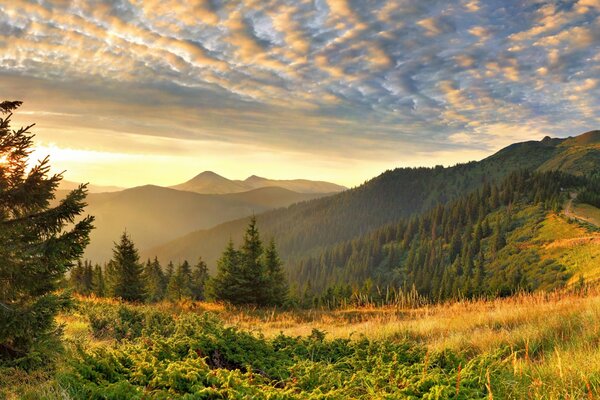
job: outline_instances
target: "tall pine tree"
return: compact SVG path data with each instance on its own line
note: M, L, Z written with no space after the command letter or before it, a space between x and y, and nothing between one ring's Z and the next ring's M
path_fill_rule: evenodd
M70 303L68 296L57 291L64 275L82 255L89 239L93 218L87 217L75 222L84 209L86 192L84 185L71 192L56 206L51 208L50 204L62 175L49 176L49 158L38 162L33 168L28 169L29 157L32 151L33 137L29 130L33 125L15 130L10 127L11 112L20 106L21 102L4 102L0 103L0 116L0 362L16 362L22 365L28 365L44 359L48 355L43 351L55 348L60 331L55 322L55 315Z
M146 298L149 302L156 302L162 300L165 295L166 284L165 277L158 259L156 258L152 261L148 260L144 271L144 275Z
M191 267L186 259L183 263L179 264L175 272L172 276L168 284L167 291L167 298L173 301L177 301L186 298L192 298L191 281L192 278Z
M209 277L207 264L200 258L198 262L194 267L192 273L191 282L191 286L192 298L195 300L206 300L206 288Z
M112 290L114 296L127 301L141 301L145 298L143 276L143 268L139 261L139 256L134 244L130 237L124 232L121 237L120 242L115 244L113 251L113 257L111 261L114 273Z
M266 305L282 305L285 301L287 297L289 289L286 277L282 267L283 264L280 259L276 248L274 239L272 239L265 251L264 256L264 260L266 272L267 288L268 288Z

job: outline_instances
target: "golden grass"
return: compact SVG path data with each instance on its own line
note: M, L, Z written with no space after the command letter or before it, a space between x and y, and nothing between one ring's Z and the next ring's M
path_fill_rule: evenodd
M513 373L514 384L527 387L529 398L548 399L579 398L599 395L598 377L600 373L600 290L594 290L584 295L574 293L530 294L488 301L463 301L409 310L401 310L393 308L369 308L332 311L316 311L261 313L251 312L226 312L220 316L229 324L272 337L281 333L294 336L308 336L314 328L325 331L329 338L359 338L363 335L371 339L414 340L426 346L432 351L451 349L469 355L492 353L500 351L504 354L504 363Z
M545 259L554 259L567 267L572 276L568 283L569 285L577 284L581 275L588 282L600 281L600 233L590 231L577 223L571 222L562 215L551 213L546 218L536 233L532 243L540 246L540 256Z
M573 206L573 213L578 216L587 221L599 227L600 227L600 209L590 205L586 204L577 204Z

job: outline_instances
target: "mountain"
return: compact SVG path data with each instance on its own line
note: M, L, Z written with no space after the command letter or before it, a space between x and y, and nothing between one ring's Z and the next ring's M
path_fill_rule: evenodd
M400 168L387 171L360 186L329 197L314 200L257 215L258 225L265 238L275 237L283 259L289 262L320 253L324 249L337 243L354 239L385 225L429 210L440 204L446 204L489 183L501 181L512 172L524 169L531 170L559 170L580 175L592 171L600 165L596 160L600 153L598 145L598 131L592 131L574 138L560 139L545 138L540 141L531 141L514 144L479 162L471 162L450 167L418 168ZM210 229L196 231L159 246L144 250L143 254L147 256L158 256L162 261L204 258L213 269L216 260L230 238L239 239L242 235L248 219L244 218L222 224Z
M348 189L339 185L322 181L314 181L301 179L291 180L273 180L253 175L244 180L230 180L211 171L205 171L186 182L178 185L172 186L173 189L187 191L204 194L217 194L238 193L261 188L270 187L278 187L300 193L311 193L315 194L324 193L336 193Z
M138 248L147 248L173 239L200 228L208 228L227 221L323 196L322 194L304 193L297 193L283 188L271 187L252 190L248 192L216 195L201 194L156 186L148 185L116 192L88 194L86 212L96 217L90 243L84 256L95 262L103 262L111 257L113 243L125 229L130 233Z
M238 193L253 189L243 184L243 182L230 180L219 175L211 171L206 171L199 174L187 182L170 187L174 189L204 194L217 194Z
M88 184L87 188L89 193L97 193L114 192L123 190L125 188L114 186L102 186L98 185ZM62 180L59 185L57 191L65 192L73 190L77 188L81 184L79 183L66 180Z

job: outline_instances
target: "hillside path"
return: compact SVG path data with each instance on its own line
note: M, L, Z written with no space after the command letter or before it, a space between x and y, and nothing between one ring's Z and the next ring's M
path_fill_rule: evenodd
M573 204L577 197L577 192L571 192L570 197L566 204L563 212L566 217L574 219L596 226L599 225L593 220L576 213L573 208Z

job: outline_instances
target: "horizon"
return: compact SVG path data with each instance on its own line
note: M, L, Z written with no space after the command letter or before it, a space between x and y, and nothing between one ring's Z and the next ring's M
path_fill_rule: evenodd
M0 65L0 82L5 98L25 101L13 119L15 125L35 124L37 158L50 155L55 172L66 170L65 178L72 181L90 181L97 185L129 187L145 184L176 185L198 171L211 170L235 180L251 174L277 179L306 179L328 181L352 188L386 170L398 167L448 165L482 159L511 143L553 137L573 136L600 126L600 1L588 0L560 2L438 1L416 4L382 0L367 3L342 0L301 1L290 4L282 0L265 3L201 1L193 8L178 0L133 2L125 0L74 3L46 0L35 3L19 0L0 5L0 34L5 50Z
M128 189L141 186L152 185L164 187L170 187L189 182L204 174L210 173L222 178L232 181L246 181L252 178L257 178L271 180L298 180L321 181L338 185L343 186L347 189L355 188L389 170L393 170L397 168L417 168L422 167L429 168L433 168L440 165L445 168L450 168L459 165L475 161L476 162L480 161L495 154L499 151L513 144L524 143L522 142L515 142L486 155L482 159L458 161L457 163L445 165L441 164L431 165L411 165L399 167L391 167L381 171L359 183L351 186L332 181L326 181L309 177L298 177L276 178L254 174L248 175L241 175L238 177L229 177L217 171L211 170L205 170L195 174L178 182L166 185L160 185L153 182L148 182L131 186L121 186L98 184L95 182L87 182L89 185L117 189ZM548 138L555 139L567 139L580 136L592 132L599 132L600 129L594 129L594 130L583 132L579 134L559 138L546 136L538 141ZM63 177L63 181L74 183L86 183L71 180Z

